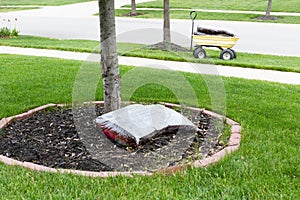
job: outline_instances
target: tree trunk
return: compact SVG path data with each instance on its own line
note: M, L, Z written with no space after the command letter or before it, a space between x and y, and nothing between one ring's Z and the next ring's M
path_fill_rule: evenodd
M163 42L165 43L169 43L170 45L171 41L170 26L170 1L168 0L164 0L164 17L163 38Z
M131 0L131 14L132 16L137 15L136 8L136 4L135 0Z
M272 0L268 0L268 4L265 16L269 17L270 15L272 4Z
M120 108L121 103L120 90L120 77L119 70L117 53L116 44L115 16L114 9L114 0L98 0L100 17L100 27L101 49L101 58L102 72L104 95L104 111L109 112Z

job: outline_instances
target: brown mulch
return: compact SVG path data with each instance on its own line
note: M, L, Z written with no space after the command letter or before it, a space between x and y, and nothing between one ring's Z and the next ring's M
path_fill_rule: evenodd
M159 42L159 43L151 45L146 46L145 48L153 50L161 50L166 51L183 52L189 52L189 49L186 48L181 46L174 43Z
M147 14L148 13L142 13L138 12L134 14L133 14L130 12L131 13L123 14L124 17L134 17Z
M262 15L264 16L260 16L253 19L258 20L271 20L269 21L281 20L281 18L274 16L268 16Z
M106 152L99 147L102 152L97 156L88 145L95 147L100 143L94 139L83 141L80 136L82 129L78 128L76 122L76 117L79 114L85 115L85 109L78 109L75 115L72 109L60 108L53 108L38 112L28 118L13 123L0 130L0 154L17 160L30 162L54 168L61 168L94 171L113 171L144 170L153 171L156 167L139 168L139 163L129 159L121 162L129 162L124 163L120 166L111 164L117 162L117 156L112 152ZM182 150L180 159L176 160L171 160L167 166L172 166L176 164L207 157L224 148L224 144L219 142L219 138L222 134L222 128L218 125L217 120L203 113L191 112L183 113L199 128L188 148ZM105 137L105 143L110 144L116 152L125 152L132 157L145 158L142 162L150 162L142 166L152 165L151 159L147 160L146 158L149 153L154 154L161 149L171 143L176 142L176 133L168 133L157 137L145 144L136 148L125 148L113 143ZM88 118L85 123L89 124L88 128L82 130L92 135L99 135L103 134L93 123L93 118ZM96 112L98 116L104 112L102 107L96 105Z

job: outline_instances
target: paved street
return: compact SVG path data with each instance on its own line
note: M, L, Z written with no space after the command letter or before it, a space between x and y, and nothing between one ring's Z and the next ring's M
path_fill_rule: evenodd
M19 20L17 26L23 35L32 35L59 38L78 39L84 39L99 40L99 20L97 16L91 16L98 12L98 8L97 1L92 2L62 6L58 7L53 6L35 10L13 12L6 14L1 14L1 18L10 17L17 17ZM279 55L294 56L300 57L300 48L298 48L300 29L300 24L284 24L264 23L242 22L219 21L211 20L201 20L201 15L194 24L208 27L223 28L237 34L240 38L234 49L239 52L244 52ZM146 19L116 18L117 28L117 40L120 42L131 42L149 44L160 42L162 39L162 19ZM191 23L187 11L187 20L171 20L172 38L172 42L188 47L190 43ZM116 7L130 3L130 0L118 0Z

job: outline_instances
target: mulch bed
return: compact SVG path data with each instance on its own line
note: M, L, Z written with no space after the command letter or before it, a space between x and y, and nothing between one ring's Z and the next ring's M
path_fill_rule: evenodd
M13 123L0 130L0 154L20 161L24 161L55 168L75 169L93 171L126 171L130 169L125 166L119 168L112 167L107 163L114 162L115 158L107 153L101 155L106 155L104 160L91 154L87 145L96 146L97 142L94 138L89 141L81 141L80 132L76 128L75 117L72 109L60 108L55 108L57 107L38 112L28 118ZM182 113L189 118L199 129L189 147L183 151L179 159L168 163L168 167L189 161L207 157L224 148L224 144L219 142L219 138L222 133L222 129L217 124L217 120L208 115L197 112L187 112ZM148 152L154 153L170 143L176 141L176 133L168 133L157 137L145 144L136 148L127 148L113 144L113 147L130 153L130 155L147 155ZM96 135L101 134L100 129L93 124L93 118L89 118L87 123L90 125L87 131ZM103 108L96 105L96 114L99 115L103 114ZM78 110L84 115L85 109L78 109L76 115L78 115ZM130 163L138 166L140 163ZM138 168L134 168L134 170L143 170ZM112 142L107 139L108 143Z
M174 43L171 43L162 42L158 43L151 45L146 46L145 48L153 50L161 50L165 51L182 52L189 52L189 49L183 47Z
M279 20L283 19L275 16L268 16L262 15L264 16L260 16L252 19L259 20L269 20L272 21Z
M147 14L148 13L143 12L145 13L136 12L138 13L133 14L130 12L131 13L123 14L123 16L128 17L134 17Z

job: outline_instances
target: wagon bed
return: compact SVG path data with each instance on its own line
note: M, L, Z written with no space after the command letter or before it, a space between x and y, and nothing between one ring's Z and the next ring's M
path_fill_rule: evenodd
M236 43L239 39L238 37L229 37L210 35L193 35L193 39L196 44L198 45L210 47L219 47L223 49L230 48L232 48Z

